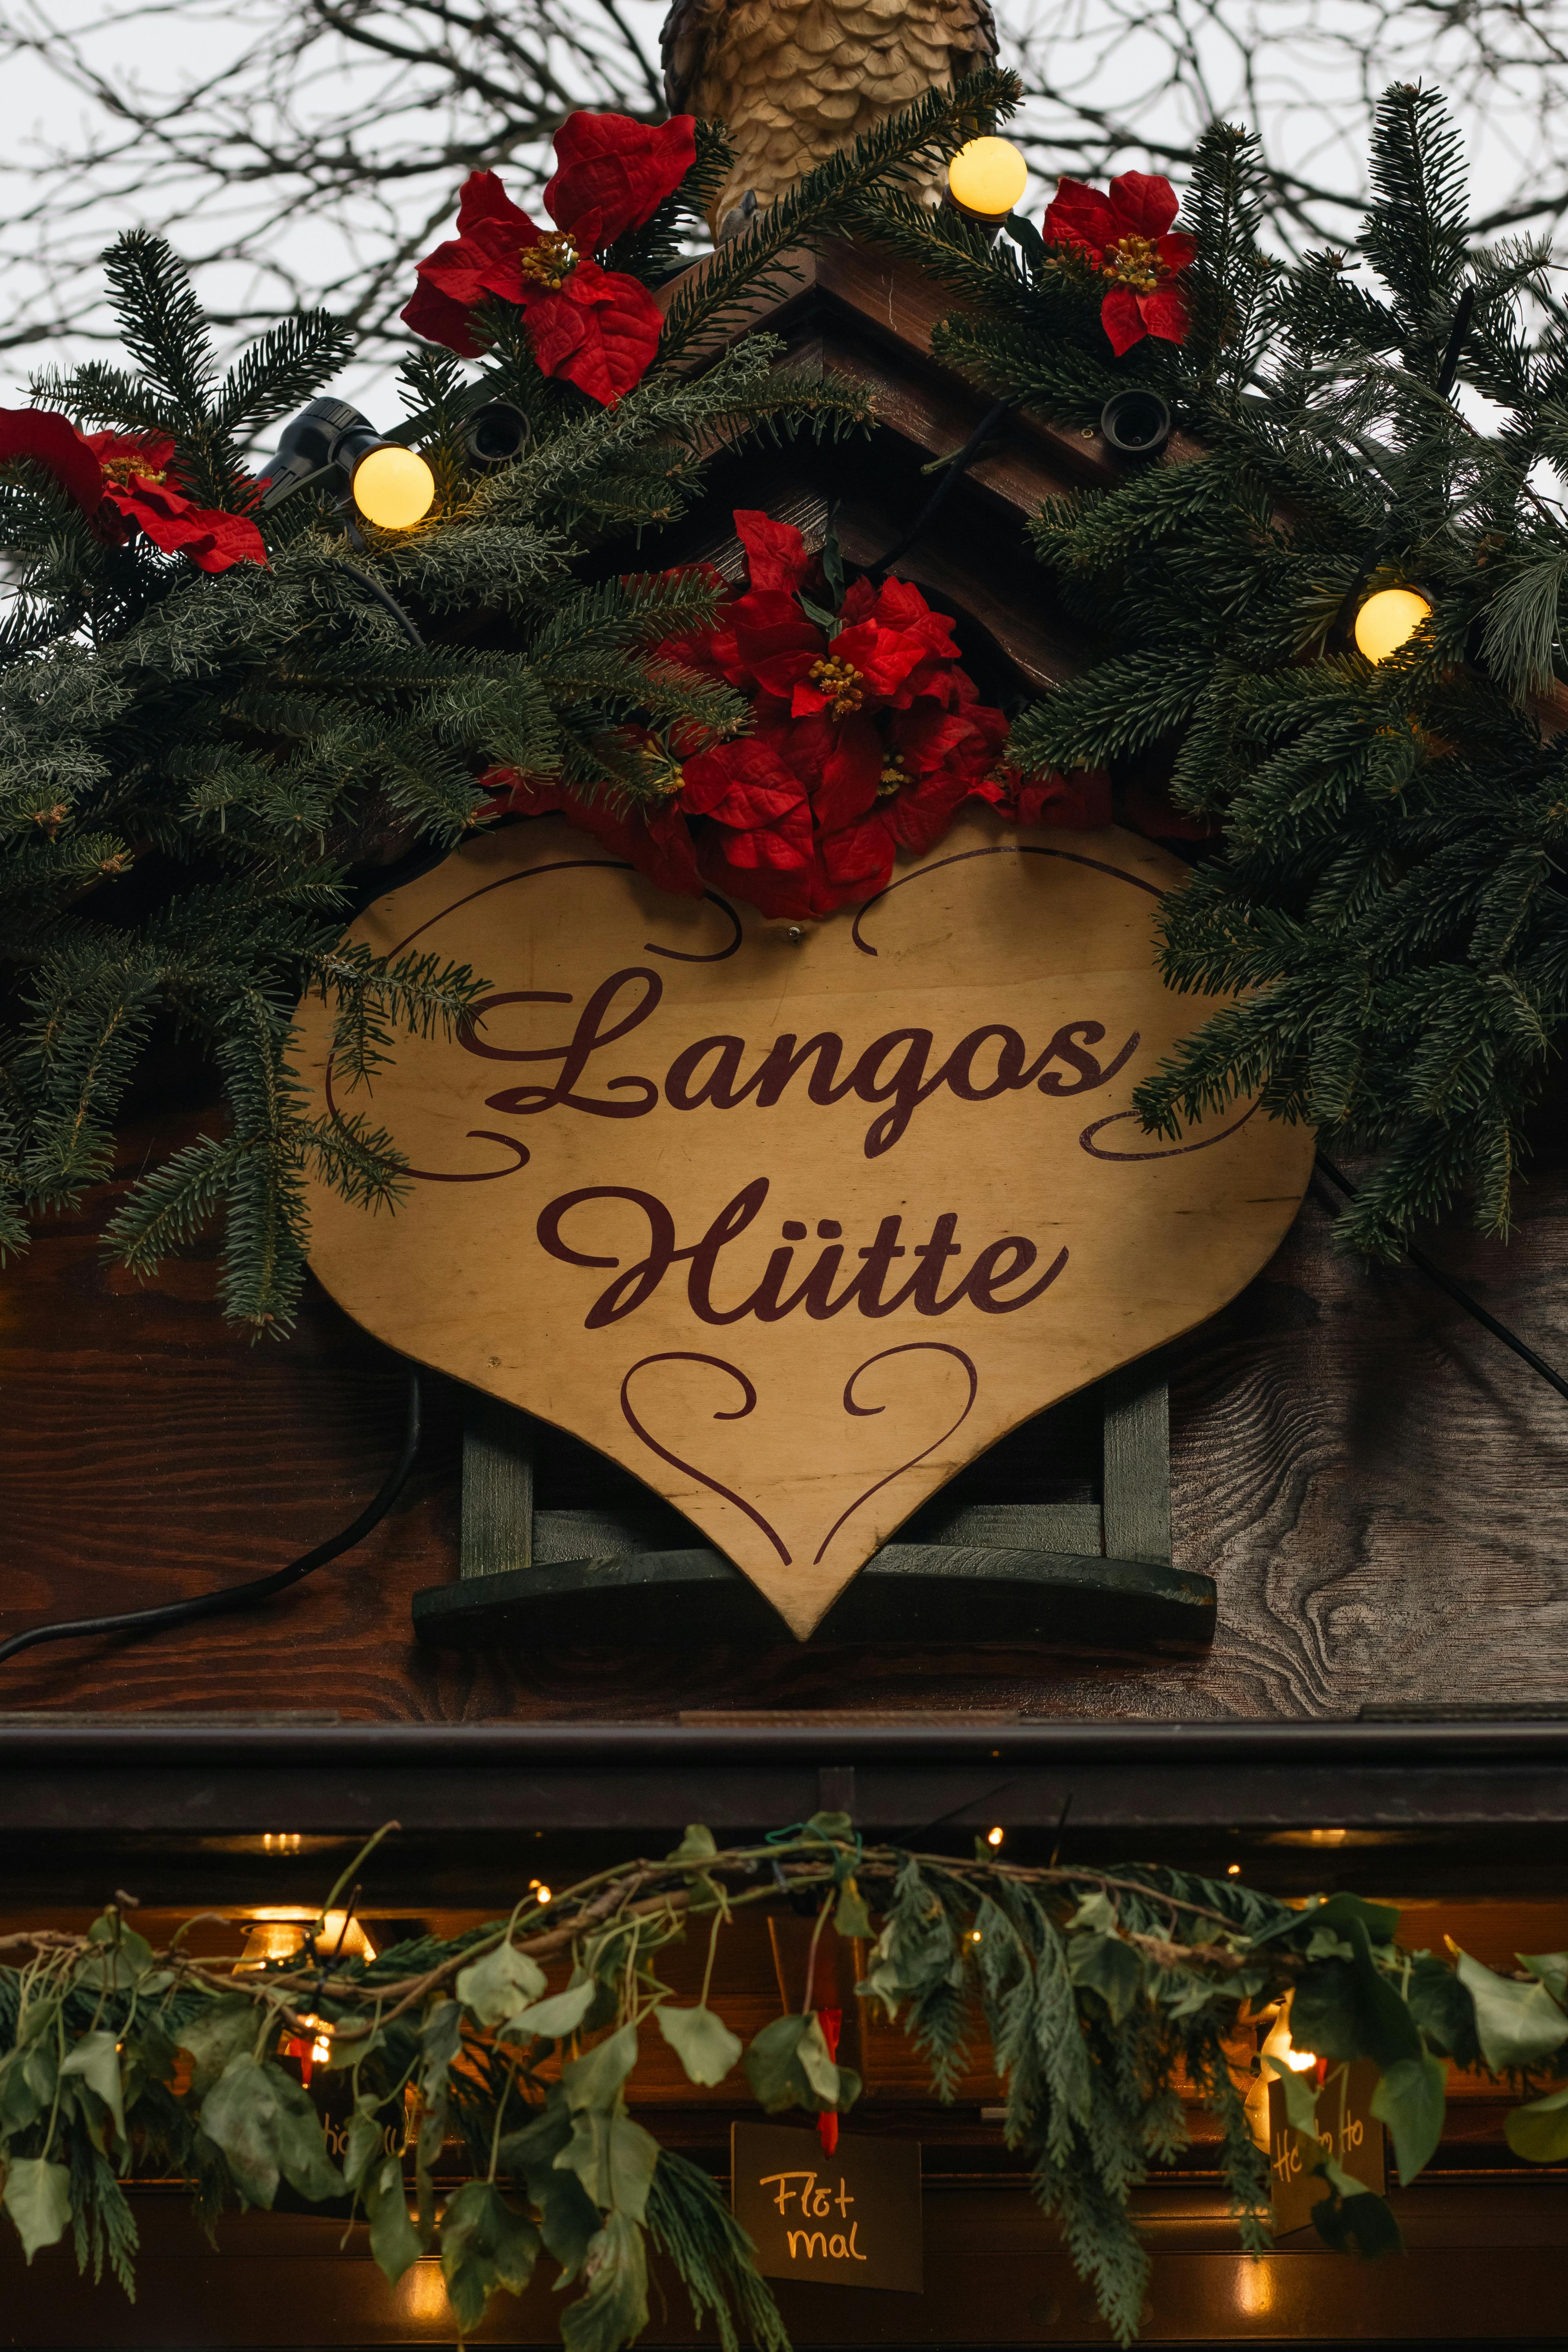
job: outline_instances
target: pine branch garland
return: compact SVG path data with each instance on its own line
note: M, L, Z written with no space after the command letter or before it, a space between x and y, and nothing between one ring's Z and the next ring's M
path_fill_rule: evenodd
M544 2257L555 2266L567 2352L614 2352L647 2326L648 2242L668 2259L725 2351L789 2352L782 2319L719 2186L701 2168L656 2141L626 2105L642 2035L673 2001L661 1958L698 1910L720 1937L737 1911L792 1900L832 1905L847 1877L882 1923L861 1990L923 2047L940 2095L969 2040L987 2042L1005 2111L1005 2134L1118 2341L1137 2336L1151 2269L1130 2202L1153 2168L1173 2165L1188 2144L1188 2105L1206 2108L1242 2248L1268 2250L1268 2159L1247 2108L1260 2084L1251 2043L1288 2000L1330 2063L1329 2101L1346 2063L1373 2061L1406 2184L1435 2153L1442 2127L1426 2078L1446 2058L1512 2079L1510 2142L1531 2161L1563 2160L1568 1990L1557 1956L1530 1961L1522 1978L1400 1948L1397 1911L1343 1894L1290 1907L1237 1884L1143 1864L1108 1871L866 1848L841 1815L825 1815L760 1845L723 1850L697 1824L670 1856L616 1864L449 1942L421 1937L365 1961L318 1951L319 1920L299 1955L242 1974L175 1944L159 1953L113 1908L83 1937L47 1928L6 1939L22 1965L0 1967L0 2155L14 2183L50 2166L59 2195L5 2198L29 2255L73 2230L79 2267L109 2265L131 2293L137 2234L123 2184L138 2175L185 2179L206 2227L226 2206L270 2207L284 2182L309 2204L347 2198L366 2218L371 2252L393 2284L423 2254L437 2254L459 2331L477 2327L493 2294L524 2292ZM806 2017L776 2020L753 2040L746 2074L769 2107L815 2105L827 2090L790 2065L785 2042L813 2026ZM286 2052L296 2036L328 2042L327 2076L352 2098L341 2170ZM384 2137L412 2084L419 2100L412 2189ZM1339 2181L1331 2168L1318 2219L1326 2242L1344 2246ZM440 2190L435 2168L455 2142L471 2177ZM1398 2244L1388 2208L1363 2242ZM1314 2122L1302 2156L1322 2164ZM839 2076L841 2111L857 2093Z

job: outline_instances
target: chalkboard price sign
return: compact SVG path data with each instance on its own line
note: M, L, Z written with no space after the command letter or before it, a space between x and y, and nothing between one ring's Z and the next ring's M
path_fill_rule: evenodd
M756 2248L759 2268L766 2277L920 2293L923 2289L920 2145L905 2141L841 2134L835 2154L826 2157L814 2130L736 2123L731 2130L732 2210Z

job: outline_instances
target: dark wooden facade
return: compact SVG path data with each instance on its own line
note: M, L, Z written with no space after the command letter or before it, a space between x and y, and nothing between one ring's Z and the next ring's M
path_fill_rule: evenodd
M1277 1258L1221 1316L1169 1350L1174 1562L1217 1583L1218 1633L1206 1654L1165 1656L994 1643L736 1647L676 1625L668 1641L438 1654L414 1643L411 1596L458 1573L461 1398L432 1378L424 1454L405 1501L362 1547L265 1609L139 1643L79 1643L26 1654L0 1671L0 1929L82 1915L121 1885L161 1909L317 1897L351 1838L395 1816L405 1829L377 1862L380 1914L449 1926L511 1901L520 1861L557 1873L654 1842L694 1817L739 1832L843 1807L871 1834L959 1843L994 1821L1026 1855L1068 1834L1083 1853L1178 1858L1289 1892L1347 1884L1424 1906L1417 1942L1452 1931L1489 1959L1568 1945L1568 1432L1557 1398L1418 1276L1345 1259L1311 1194ZM150 1081L121 1138L116 1178L0 1275L0 1368L8 1431L0 1479L6 1565L0 1628L163 1601L275 1568L352 1517L384 1475L401 1430L400 1368L312 1286L292 1341L255 1347L221 1324L214 1250L173 1262L145 1286L105 1267L99 1236L120 1189L210 1119L202 1078L170 1065ZM1400 2201L1412 2255L1375 2277L1301 2241L1257 2271L1240 2262L1203 2158L1147 2200L1158 2255L1150 2341L1558 2341L1565 2183L1511 2164L1495 2098L1470 2085L1430 2182ZM12 2238L0 2242L0 2343L428 2343L450 2340L434 2275L391 2294L362 2253L338 2258L339 2224L300 2214L232 2224L215 2263L172 2196L144 2192L142 2302L78 2285L63 2256L23 2273ZM836 502L850 557L874 560L930 489L920 467L966 440L985 404L928 357L941 300L906 273L835 250L770 317L792 350L872 383L881 421L874 443L721 460L708 505L644 559L722 552L731 503L760 505L811 526ZM802 2344L1100 2341L1090 2303L999 2158L979 2082L947 2118L925 2110L888 2056L863 2127L918 2131L926 2142L931 2284L922 2300L794 2289L787 2316ZM1050 491L1107 476L1099 441L1013 420L900 568L976 623L977 659L1004 657L1037 688L1070 672L1082 649L1050 611L1023 543L1023 519ZM1508 1246L1447 1234L1435 1251L1547 1357L1568 1360L1568 1129L1558 1104L1545 1113ZM661 2121L721 2166L725 2110L677 2099ZM481 2341L550 2340L549 2294L493 2311ZM762 1960L731 1992L773 2014ZM264 1834L299 1833L298 1857L267 1857ZM653 2340L686 2341L675 2298Z

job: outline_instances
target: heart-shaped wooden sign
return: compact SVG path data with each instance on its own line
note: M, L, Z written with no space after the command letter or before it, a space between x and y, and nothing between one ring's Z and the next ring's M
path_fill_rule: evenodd
M404 1042L368 1100L331 1071L330 1013L306 1008L306 1066L326 1110L374 1109L412 1163L412 1195L394 1218L368 1216L319 1186L311 1199L314 1270L351 1314L388 1344L583 1437L666 1496L747 1573L804 1639L855 1571L927 1496L1020 1421L1214 1313L1266 1262L1293 1219L1312 1160L1308 1134L1235 1108L1170 1144L1145 1135L1130 1106L1133 1087L1209 1007L1167 992L1152 962L1156 901L1184 877L1175 860L1125 832L1013 831L977 809L866 907L794 931L721 896L669 898L555 817L488 835L368 910L354 933L377 950L416 950L467 961L488 980L481 1017L459 1037Z

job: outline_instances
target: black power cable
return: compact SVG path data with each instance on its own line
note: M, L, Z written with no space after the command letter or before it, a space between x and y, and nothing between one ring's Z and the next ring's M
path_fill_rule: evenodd
M395 1505L414 1466L421 1439L422 1395L419 1369L408 1364L405 1433L399 1456L375 1496L348 1527L278 1570L187 1600L121 1613L36 1626L0 1643L0 1664L26 1649L45 1643L104 1634L142 1634L238 1610L272 1597L359 1544Z
M1561 1395L1568 1400L1568 1381L1453 1277L1418 1248L1408 1245L1405 1254L1413 1266L1516 1355ZM1348 1200L1355 1201L1359 1191L1320 1150L1316 1155L1316 1170Z

